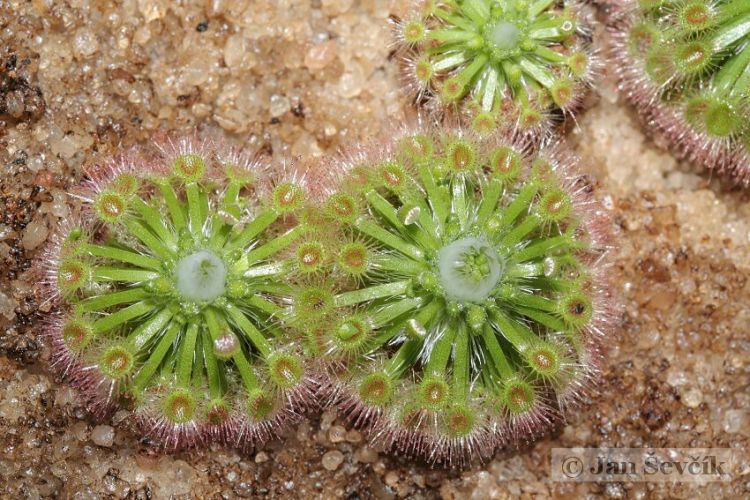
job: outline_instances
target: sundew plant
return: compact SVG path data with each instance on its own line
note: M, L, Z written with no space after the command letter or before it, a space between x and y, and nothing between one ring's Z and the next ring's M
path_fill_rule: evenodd
M406 455L453 465L532 438L549 430L567 407L579 400L598 368L601 342L611 331L612 308L605 277L606 223L601 211L587 194L588 186L573 169L573 161L553 147L532 153L511 142L478 140L474 135L441 130L424 130L399 135L390 142L356 150L326 166L338 174L323 212L329 224L340 229L331 246L335 294L327 298L321 346L338 407L376 443Z
M319 245L296 215L307 199L302 175L277 176L270 181L263 163L244 153L203 142L181 140L165 144L157 159L130 155L97 172L75 195L85 202L84 216L65 225L46 258L46 284L55 301L56 312L47 332L53 348L52 365L83 393L90 406L100 415L117 408L133 409L146 436L170 449L215 440L246 448L261 444L312 404L314 385L295 339L297 330L293 314L295 289L303 286Z
M396 26L407 85L418 103L426 102L429 109L445 111L456 110L468 120L477 133L490 133L500 124L511 124L522 131L539 136L551 117L559 113L571 114L580 106L581 99L591 80L594 60L589 44L588 25L572 2L553 0L520 1L512 0L446 0L442 1L415 1L408 15Z
M615 56L622 89L648 124L659 132L678 155L708 168L727 173L743 184L750 182L750 125L750 2L744 0L641 0L625 13L614 10L613 27Z

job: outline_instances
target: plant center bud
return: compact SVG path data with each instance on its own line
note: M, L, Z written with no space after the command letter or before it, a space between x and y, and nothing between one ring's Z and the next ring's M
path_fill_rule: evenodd
M486 40L491 47L499 51L509 51L514 49L518 46L520 39L520 31L517 26L512 23L504 21L500 21L490 26L489 25L486 31Z
M185 257L178 261L175 269L176 283L176 288L185 299L197 301L211 301L224 294L226 282L226 268L222 260L212 252L207 250L200 250Z
M462 302L481 302L488 298L500 279L503 267L497 251L484 240L473 237L467 237L458 240L442 248L438 254L439 277L447 298L451 300Z

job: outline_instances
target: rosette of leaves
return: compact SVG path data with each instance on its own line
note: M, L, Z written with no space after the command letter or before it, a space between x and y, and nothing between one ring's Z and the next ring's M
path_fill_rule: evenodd
M749 183L750 107L750 3L743 0L643 0L630 5L630 10L613 9L612 28L614 40L614 53L622 90L649 126L655 129L677 155L710 169L729 174L738 182Z
M75 195L85 202L85 215L62 228L46 257L48 291L55 297L56 313L47 333L53 348L52 365L81 391L93 410L101 416L116 408L133 409L146 437L172 449L213 440L248 448L262 443L314 402L314 386L296 340L296 328L284 321L297 285L304 280L310 257L305 249L316 248L315 238L296 214L307 200L302 176L296 174L269 179L264 163L240 151L190 140L180 140L163 145L161 156L151 159L129 155L98 171Z
M579 106L583 95L591 82L594 59L590 49L587 23L572 2L553 0L520 1L512 0L447 0L413 2L411 10L397 26L397 38L405 63L404 72L408 87L419 103L426 102L429 108L444 111L455 110L468 119L476 132L488 134L501 125L513 125L521 131L539 138L552 116L573 113Z
M553 148L532 154L510 142L487 142L468 134L424 130L354 152L327 167L341 174L324 207L324 215L340 232L330 239L336 290L323 301L328 320L317 340L322 348L339 407L377 443L408 455L450 464L460 464L504 446L532 438L550 429L571 403L578 400L598 374L601 340L611 333L611 298L604 273L607 223L570 159Z

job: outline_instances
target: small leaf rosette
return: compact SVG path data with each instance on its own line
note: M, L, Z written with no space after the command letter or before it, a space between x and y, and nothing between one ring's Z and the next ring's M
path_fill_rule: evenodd
M413 2L411 10L397 25L397 38L404 64L404 74L407 85L418 103L427 102L429 108L444 112L458 110L476 132L484 134L491 133L498 125L510 124L530 136L541 137L552 117L575 113L591 82L595 60L590 47L590 35L587 21L573 2L554 0L519 1L515 0L423 0Z
M731 177L737 182L747 185L750 181L750 5L747 0L642 0L612 9L613 52L622 91L649 127L655 130L677 156Z
M269 181L263 163L244 153L203 142L180 140L166 144L157 158L144 159L133 154L97 172L76 194L86 203L82 220L71 222L58 235L48 255L46 285L56 299L57 317L47 334L52 346L51 364L79 389L94 411L102 415L116 408L133 409L146 437L168 448L178 448L204 441L251 447L262 444L313 402L315 388L295 338L296 330L284 321L284 310L289 307L295 282L289 276L301 276L295 251L308 240L305 224L294 217L307 196L301 175Z
M328 167L342 173L324 208L325 217L340 228L331 251L336 255L333 273L340 289L329 299L331 314L322 342L338 406L379 445L410 456L455 465L490 454L499 446L512 445L549 430L567 407L578 400L598 372L602 340L611 334L613 313L609 288L605 279L608 220L588 194L590 188L575 171L571 160L552 147L533 154L513 143L479 140L473 135L437 130L425 130L396 137L392 142L356 151Z

